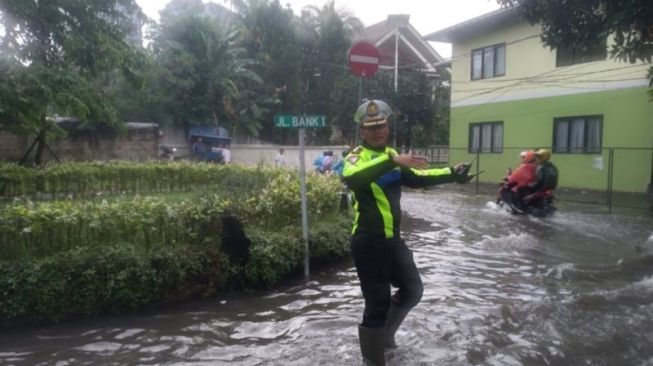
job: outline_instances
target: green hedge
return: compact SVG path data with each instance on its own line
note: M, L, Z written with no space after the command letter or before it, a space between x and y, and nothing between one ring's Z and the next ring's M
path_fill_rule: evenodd
M201 191L196 194L117 197L89 201L67 200L36 202L24 199L5 204L0 210L0 324L7 324L54 322L108 313L124 313L151 304L200 295L211 295L228 285L253 287L273 285L286 275L302 268L304 257L304 245L301 239L299 184L296 173L285 170L246 169L233 167L222 171L221 181L227 188ZM340 183L334 178L310 175L307 183L309 202L311 260L317 263L343 257L348 251L350 218L338 213ZM249 261L243 265L230 263L223 242L223 220L227 216L243 224L244 233L250 243Z
M250 286L272 285L288 274L302 268L304 263L304 243L302 239L301 230L295 227L276 231L251 229L247 235L252 241L251 257L246 269L246 278ZM351 228L351 223L348 217L342 216L333 216L327 220L311 224L309 234L309 250L311 261L317 263L330 261L347 255L349 251L349 239Z
M10 163L0 163L0 195L6 197L34 197L60 198L70 196L77 198L81 197L88 198L103 194L171 192L189 191L209 187L223 187L243 191L251 191L261 187L272 177L284 172L280 170L262 167L246 167L235 165L220 165L209 163L180 162L164 161L140 162L113 161L109 162L80 162L54 163L38 168L25 167Z
M67 319L86 317L102 313L122 313L141 308L145 305L186 296L211 294L223 283L224 258L216 248L166 248L153 253L144 253L137 248L124 244L117 244L98 251L91 248L78 248L46 258L21 262L0 262L0 319L3 324L55 322Z
M47 257L28 261L0 261L0 325L33 324L88 317L100 314L119 314L139 309L147 305L199 296L210 296L229 284L254 288L273 285L289 274L301 270L304 262L304 245L301 239L301 230L287 227L280 230L266 229L251 229L247 235L251 241L250 259L245 268L234 270L218 247L183 246L145 251L130 244L118 244L107 246L100 250L89 247L76 248ZM348 217L334 216L327 221L316 223L311 227L309 239L311 259L312 264L332 261L348 254L350 223Z
M165 196L138 196L118 200L87 201L69 200L45 202L19 201L7 205L0 210L0 259L11 260L44 257L80 246L98 248L117 243L127 243L146 249L179 245L219 245L221 230L220 218L228 214L236 217L247 225L264 226L299 226L301 216L298 179L293 172L282 171L268 177L267 183L243 198L225 193L205 193L201 196L179 200L170 200ZM309 216L317 220L324 214L334 211L338 204L340 186L336 179L320 176L310 176L307 183Z

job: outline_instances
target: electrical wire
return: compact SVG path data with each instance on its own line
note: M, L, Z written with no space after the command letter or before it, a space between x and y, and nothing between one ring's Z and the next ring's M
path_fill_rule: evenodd
M517 81L511 84L487 88L479 88L479 92L468 95L461 99L456 100L457 103L474 98L475 97L486 94L507 89L512 89L521 85L525 83L548 75L555 74L559 69L554 69L533 76L528 78L516 79ZM622 67L604 70L593 71L591 72L583 73L584 76L589 75L611 71L630 68L635 67L641 67L641 65L631 65ZM590 65L587 64L582 64L586 67ZM452 85L455 85L456 83L452 81ZM562 76L570 76L569 74ZM554 80L558 82L561 80ZM572 80L571 78L566 80ZM504 95L504 94L500 95L499 97Z
M647 65L640 64L635 65L630 65L617 67L608 69L604 69L586 72L564 73L565 70L555 69L561 77L567 77L580 76L591 75L601 73L607 73L605 72L624 70L644 67ZM483 81L488 82L498 82L521 81L531 80L539 77L542 75L536 75L532 76L520 78L503 78L499 77L467 81L455 81L456 84L482 84ZM591 64L582 64L586 66L591 66ZM637 72L641 70L635 70L632 72Z
M626 94L620 96L608 95L606 94L601 100L597 101L596 100L585 103L580 103L573 105L576 107L580 107L593 105L602 104L603 101L608 102L614 102L615 99L628 98L633 96ZM486 107L494 101L507 93L508 92L504 92L503 94L496 96L489 101L485 103L477 105L476 107L470 110L456 116L457 120L479 110L480 109ZM504 114L504 117L511 117L523 115L532 115L534 111L530 110L526 112L521 112ZM562 106L558 108L547 108L546 111L551 112L558 110L566 110L570 107L566 106ZM521 111L516 109L512 109L516 111Z

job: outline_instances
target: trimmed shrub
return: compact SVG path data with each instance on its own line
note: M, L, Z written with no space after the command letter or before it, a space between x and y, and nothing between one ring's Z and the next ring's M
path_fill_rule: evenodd
M246 267L245 273L248 286L271 286L287 275L301 268L304 262L305 250L300 227L289 226L284 228L275 230L271 229L250 229L247 234L252 242L250 260ZM327 220L309 223L309 248L310 260L315 263L326 262L341 258L349 253L349 239L351 228L351 223L348 217L333 215Z
M102 313L118 314L135 310L149 304L197 295L202 296L210 295L223 285L224 259L216 249L202 248L169 248L153 253L145 253L130 245L120 244L97 251L90 248L80 248L46 258L27 262L9 263L0 263L0 322L6 325L13 323L40 323L46 321L56 322L73 318L82 318Z
M199 163L184 161L157 161L145 162L111 161L109 162L75 162L51 163L39 168L29 168L10 163L0 163L0 195L7 197L22 197L55 199L68 197L81 198L95 197L99 195L128 193L126 194L165 192L174 192L191 191L200 189L226 187L232 190L251 191L265 185L270 178L283 173L283 170L263 167L249 167L234 165L220 165L209 163Z
M4 205L0 210L0 324L40 323L87 317L102 313L124 313L152 304L198 296L210 296L226 286L270 286L303 266L304 246L301 233L299 181L297 174L289 170L176 163L165 164L83 163L48 167L40 171L25 171L18 167L0 166L0 176L5 182L13 181L11 190L35 193L40 186L52 191L50 198L78 189L72 196L86 196L90 192L112 192L132 186L132 191L203 188L196 194L124 197L120 195L98 200L81 201L69 199L40 202L22 199ZM338 213L340 184L335 177L309 176L307 183L311 261L318 262L338 259L348 252L350 220Z

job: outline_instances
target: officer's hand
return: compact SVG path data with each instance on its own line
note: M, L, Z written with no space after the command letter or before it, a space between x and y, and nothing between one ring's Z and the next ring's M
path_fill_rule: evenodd
M453 173L455 177L455 182L462 184L467 183L474 177L469 175L469 172L471 168L472 164L467 162L463 162L456 165L452 168Z
M428 162L426 157L412 154L399 154L401 155L396 155L392 157L393 161L402 167L408 168L427 169L428 167Z
M457 164L453 168L454 174L461 176L463 176L468 175L471 168L471 163L465 162Z

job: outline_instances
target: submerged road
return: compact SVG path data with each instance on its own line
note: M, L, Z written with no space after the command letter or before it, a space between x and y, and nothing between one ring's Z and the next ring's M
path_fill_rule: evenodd
M493 205L486 198L435 191L404 194L404 238L412 249L426 288L422 302L411 312L396 336L400 348L387 356L391 365L653 365L653 218L568 212L563 208L546 220L512 216ZM127 316L114 317L0 334L0 365L361 365L356 326L364 308L355 271L350 259L312 274L310 283L292 279L274 290L230 295Z

